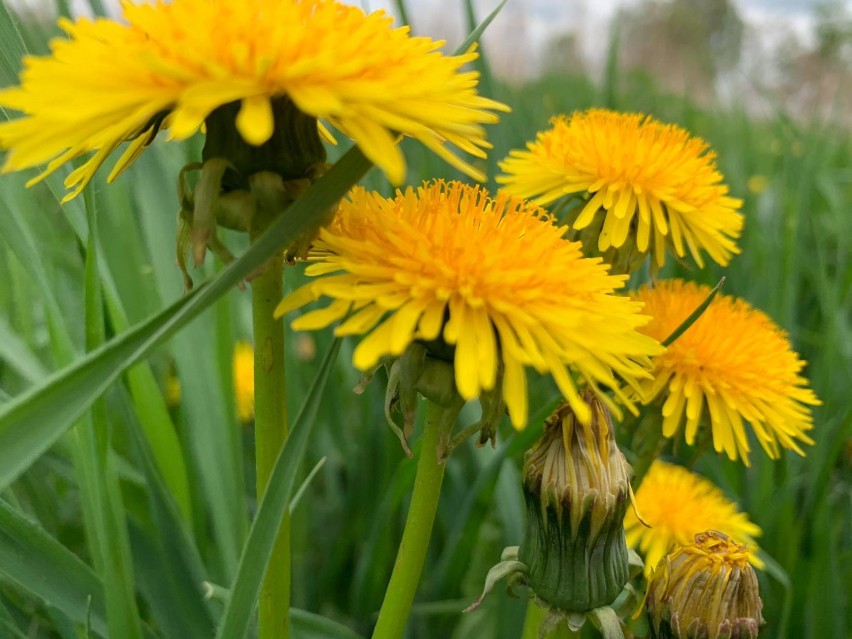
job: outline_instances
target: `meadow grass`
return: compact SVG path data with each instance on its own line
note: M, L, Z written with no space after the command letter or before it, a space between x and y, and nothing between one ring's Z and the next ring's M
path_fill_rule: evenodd
M234 289L110 388L95 409L3 492L0 502L0 637L78 637L76 628L88 625L94 635L107 635L106 606L126 605L141 622L124 636L209 637L228 597L255 508L251 427L237 423L230 358L236 340L251 339L250 293ZM755 451L750 469L705 451L694 467L715 481L760 526L769 568L760 574L767 638L847 638L852 628L852 409L848 389L852 374L852 246L852 144L847 131L827 124L794 122L779 111L756 116L737 109L707 108L657 90L646 77L611 74L600 88L583 76L551 75L513 87L488 77L493 96L514 109L488 132L494 149L486 167L493 181L496 161L534 137L552 115L597 105L642 112L681 125L710 142L733 194L743 198L746 223L740 254L726 270L712 265L702 271L670 263L664 272L714 284L725 274L725 292L743 297L773 317L789 333L798 352L809 362L806 373L823 404L815 410L814 444L803 458L787 452L776 462ZM182 297L182 276L173 263L177 203L173 186L179 167L199 155L199 139L181 145L159 142L112 186L98 179L85 198L60 206L61 175L29 190L20 176L3 176L0 194L0 403L15 397L98 342L91 328L102 322L104 340L123 332ZM298 637L368 636L382 600L402 530L415 467L385 422L381 373L360 396L351 392L359 377L350 365L353 342L344 341L321 403L299 480L324 459L293 512L293 604ZM517 434L504 422L496 450L465 445L450 456L433 537L410 628L410 637L519 637L526 603L498 591L470 616L459 612L478 595L486 572L506 546L519 544L524 519L519 470L525 453L558 398L550 384L531 378L531 426ZM288 335L288 406L299 407L332 340L329 333L301 336ZM78 440L83 429L94 429L94 459L121 491L101 498L109 531L126 536L126 543L106 537L98 546L84 535L97 487ZM410 184L457 174L419 146L405 142ZM2 41L12 43L18 27L29 50L44 51L49 28L15 22L0 14ZM95 211L99 275L105 299L91 299L86 272ZM4 49L1 84L14 84L20 57L12 46ZM180 400L167 404L163 389L172 374L180 381ZM199 283L222 267L211 259L192 275ZM389 193L390 188L375 170L363 183ZM304 280L300 267L286 271L288 289ZM747 187L752 176L765 176L765 190L753 194ZM242 237L226 237L237 252L246 248ZM210 600L201 598L201 580L212 583ZM113 542L122 561L104 560ZM691 450L677 449L673 458L691 461ZM477 418L471 407L462 414L463 422ZM104 600L82 594L101 588Z

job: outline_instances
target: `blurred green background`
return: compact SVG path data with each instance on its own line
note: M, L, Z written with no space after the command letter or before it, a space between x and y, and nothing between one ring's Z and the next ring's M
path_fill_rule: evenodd
M618 62L623 43L613 37L604 76L597 80L554 67L536 79L508 82L491 75L483 59L481 92L509 104L514 110L488 131L494 147L486 167L493 180L497 161L545 128L551 115L593 106L643 112L683 126L710 142L733 194L744 199L745 228L740 254L726 270L712 264L702 271L670 262L664 273L713 284L726 274L725 293L743 297L773 317L809 364L806 373L823 404L815 410L814 445L803 458L787 453L775 463L754 448L751 469L706 452L693 467L713 480L764 530L760 545L777 564L774 574L760 573L767 638L849 638L852 623L852 406L848 391L852 375L852 267L852 144L847 129L826 119L792 118L782 105L760 117L673 92L648 71L626 70ZM232 582L254 508L252 427L238 422L233 398L232 353L237 340L251 340L250 294L236 289L106 392L104 416L110 457L118 471L135 576L135 597L150 637L211 636L196 602L199 577L225 589ZM181 296L183 283L174 256L176 211L175 182L179 167L199 156L200 139L182 145L156 142L129 172L107 187L102 174L84 197L60 207L62 175L29 190L22 186L27 176L4 176L0 188L0 400L5 402L84 352L85 210L97 210L106 337L147 318ZM303 636L368 636L383 596L403 524L415 470L383 418L383 380L378 376L361 396L351 392L359 377L350 365L353 341L344 341L299 480L324 459L293 513L294 607L335 620L356 634L305 617ZM504 422L496 450L465 445L451 455L429 556L410 625L410 637L489 637L515 639L520 635L526 605L499 589L472 615L459 613L479 594L486 573L504 547L520 543L524 519L519 470L523 457L557 398L550 384L531 378L531 421L526 431L517 434ZM81 629L67 613L74 585L89 578L84 566L57 560L56 541L91 567L93 552L85 540L78 477L69 433L0 497L0 637L79 637ZM328 334L290 335L287 394L295 412L331 339ZM0 18L4 46L0 84L15 84L20 58L13 44L16 29L31 52L44 52L54 27L48 22L12 20L5 10ZM140 434L151 422L171 421L178 440L158 473ZM460 177L420 146L406 141L410 185L434 177ZM200 282L221 267L211 258L193 277ZM369 173L366 186L391 192L378 171ZM301 267L286 271L288 289L303 281ZM221 591L215 588L206 613L216 618ZM180 398L165 399L173 376L180 382ZM245 247L245 238L226 234L226 240L237 252ZM178 512L190 522L186 536L174 527ZM477 419L473 405L462 414L463 422Z

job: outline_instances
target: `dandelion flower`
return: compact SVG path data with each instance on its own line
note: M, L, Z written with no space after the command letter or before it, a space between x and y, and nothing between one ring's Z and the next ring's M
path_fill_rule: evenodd
M627 544L641 552L644 556L647 575L675 545L690 543L696 534L709 530L721 531L756 550L754 538L761 535L761 529L749 520L747 514L738 511L736 505L727 499L722 491L710 481L682 467L657 460L652 464L635 495L637 510L648 526L641 523L632 509L628 509L624 522ZM752 554L751 561L761 568L762 563Z
M551 375L580 419L588 424L592 411L581 398L569 372L569 366L590 386L604 385L622 396L615 374L634 386L645 374L648 357L660 351L659 343L635 331L647 319L639 314L640 305L615 292L625 283L625 276L610 276L601 260L582 257L580 244L563 239L566 227L557 227L542 209L502 193L492 200L484 189L451 182L435 181L388 199L356 187L342 204L332 225L322 231L308 258L312 263L305 272L315 278L284 300L275 313L280 316L324 295L334 300L328 307L306 313L292 322L295 330L317 330L343 319L335 335L365 335L354 351L354 365L361 370L370 370L385 356L400 356L413 341L429 344L442 340L454 365L455 384L462 399L470 400L494 388L502 368L502 394L514 426L523 427L528 415L525 366Z
M587 391L582 394L594 413L591 423L585 426L578 423L572 410L564 403L546 420L543 436L524 456L523 487L527 515L524 535L518 558L529 566L527 581L537 597L553 608L575 612L583 612L613 603L629 579L629 563L623 523L629 500L631 469L616 443L614 429L607 409L594 394Z
M705 142L677 126L663 124L648 116L593 109L568 116L556 116L551 120L552 128L538 134L525 150L515 150L499 165L506 174L496 179L512 194L525 198L535 198L534 202L543 206L569 195L581 194L588 198L571 226L578 230L588 227L603 208L605 216L598 239L598 249L602 252L612 247L633 246L641 254L652 253L657 267L664 264L666 245L671 246L678 257L684 257L687 249L699 266L704 264L701 252L706 251L718 264L725 265L739 250L734 242L742 230L741 200L730 197L715 163L715 155Z
M759 584L754 570L749 563L750 555L747 547L719 532L710 530L695 535L694 541L680 546L662 560L649 581L646 608L652 628L652 636L662 639L689 639L699 637L706 639L757 639L763 620L762 613L763 603L759 594Z
M443 43L409 35L408 27L391 28L392 18L381 11L370 14L332 0L179 0L137 4L124 0L122 22L101 18L58 21L68 37L52 40L50 57L26 57L20 85L0 91L0 105L22 112L25 116L0 125L0 147L9 150L3 171L10 172L49 163L34 183L69 161L94 151L93 155L67 177L68 198L77 195L101 165L123 142L131 141L108 177L112 180L139 156L161 129L168 129L169 140L184 140L200 130L206 119L223 106L238 105L229 116L246 143L259 147L274 135L277 101L285 97L302 113L318 118L356 141L365 154L396 183L404 181L406 163L396 143L397 132L412 136L454 166L480 180L481 174L447 147L446 142L478 158L488 147L481 124L496 122L494 111L508 111L506 106L476 94L477 74L459 69L478 56L472 49L460 56L443 56L438 50Z
M781 446L804 456L800 443L813 444L807 433L814 426L810 406L821 404L801 373L805 364L792 349L788 336L767 315L735 297L718 295L694 324L655 359L653 381L642 381L645 402L650 402L659 396L666 397L662 408L664 436L672 438L685 423L684 433L687 444L694 444L706 403L715 451L726 453L731 460L741 459L748 466L749 445L744 424L749 423L762 447L771 458L779 458ZM645 303L644 311L654 318L641 331L663 342L711 293L709 287L679 280L669 280L641 288L633 297Z
M232 365L233 373L234 395L238 419L243 423L248 423L254 418L255 410L254 365L254 351L251 344L242 341L237 343L234 349Z

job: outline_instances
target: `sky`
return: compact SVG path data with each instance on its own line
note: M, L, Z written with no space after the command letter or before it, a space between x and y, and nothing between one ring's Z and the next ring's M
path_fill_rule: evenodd
M539 66L545 43L557 35L571 30L579 34L582 52L593 68L602 65L609 36L609 23L619 8L636 4L641 0L509 0L503 10L486 32L484 40L492 61L496 52L508 58L501 67L517 67L509 74L530 75ZM805 44L810 42L812 12L819 0L733 0L744 20L769 38L783 31L793 31ZM405 0L415 34L446 39L451 49L460 42L466 33L462 0ZM396 0L343 0L349 4L359 5L368 10L384 9L395 15ZM500 0L474 0L477 16L480 20L497 6ZM844 0L851 9L852 0Z

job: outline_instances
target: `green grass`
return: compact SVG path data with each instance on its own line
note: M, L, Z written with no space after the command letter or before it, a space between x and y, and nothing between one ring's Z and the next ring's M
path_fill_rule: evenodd
M77 637L84 626L94 635L178 637L211 637L226 603L221 597L203 598L202 580L230 589L255 511L252 430L237 423L232 394L231 351L236 340L250 338L250 293L234 288L108 388L102 399L1 493L0 504L0 637ZM602 90L585 78L553 75L512 88L492 80L493 96L514 108L488 135L495 146L487 167L534 136L553 114L598 105L641 111L684 126L710 142L733 193L745 199L746 226L739 255L727 270L712 266L703 271L670 265L666 271L712 284L726 274L725 293L739 295L770 314L791 336L823 405L815 410L815 443L803 458L787 453L776 463L755 451L751 469L707 453L696 467L716 482L764 529L761 544L778 568L760 574L767 637L817 639L849 636L852 625L852 406L847 389L852 376L852 215L852 143L847 132L828 125L793 122L780 113L756 119L740 111L702 108L681 97L661 94L647 78L610 76ZM182 145L159 142L113 185L97 180L86 197L60 207L61 175L27 191L20 175L3 176L0 190L0 403L17 396L98 344L151 317L182 297L182 276L174 264L177 170L200 152L198 139ZM293 606L339 623L296 612L297 637L368 636L380 605L402 530L415 468L384 421L381 375L360 396L351 392L359 377L349 364L353 342L343 341L296 483L322 458L326 459L293 513ZM533 381L531 427L519 434L504 423L497 450L462 446L449 460L434 533L410 628L410 637L519 637L525 605L498 589L472 616L459 612L478 595L487 569L498 561L503 547L520 543L523 517L519 464L555 399L550 385ZM290 334L287 390L293 413L306 397L332 337L321 333L297 339L314 344L317 355L306 357ZM457 175L421 147L406 141L410 182ZM0 84L14 83L18 60L8 16L0 13L0 34L4 43ZM166 405L162 390L170 373L179 377L183 391L178 405ZM22 38L30 50L45 50L46 33L27 26ZM752 175L767 176L768 189L750 194L746 184ZM87 231L97 213L97 273ZM388 191L387 183L373 170L363 183ZM288 288L302 282L301 268L287 270ZM196 282L222 270L209 259ZM244 239L234 236L227 241L243 251Z

